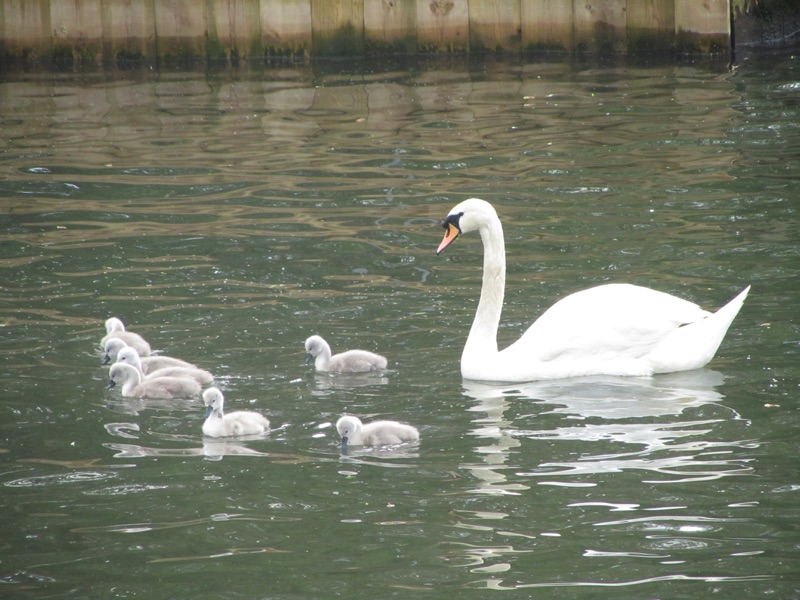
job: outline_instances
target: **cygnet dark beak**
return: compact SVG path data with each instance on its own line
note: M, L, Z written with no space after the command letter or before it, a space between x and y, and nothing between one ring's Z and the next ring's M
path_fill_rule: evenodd
M104 365L108 364L111 360L111 358L109 354L105 354L102 364Z
M116 383L113 379L110 379L108 385L108 389L111 389L115 387Z
M310 364L314 359L313 355L310 353L308 353L305 362L305 364Z

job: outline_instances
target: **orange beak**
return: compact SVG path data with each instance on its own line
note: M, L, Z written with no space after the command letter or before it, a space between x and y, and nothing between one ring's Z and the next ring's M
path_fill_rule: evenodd
M460 235L460 230L456 226L448 222L445 234L438 248L437 249L436 254L438 255L456 239Z

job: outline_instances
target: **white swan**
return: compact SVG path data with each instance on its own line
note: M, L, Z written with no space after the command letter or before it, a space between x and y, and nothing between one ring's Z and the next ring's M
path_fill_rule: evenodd
M329 345L321 336L314 335L305 340L305 348L308 353L306 363L315 362L316 370L339 373L359 373L385 369L388 363L386 357L364 350L351 350L331 356L331 350Z
M466 379L501 382L518 382L591 375L641 376L700 368L711 360L748 293L749 286L713 315L692 303L662 292L628 284L606 284L572 294L560 300L539 317L519 339L502 351L498 351L497 334L505 289L505 250L502 226L495 210L488 202L473 198L460 203L451 210L444 223L445 235L437 250L437 256L462 233L479 230L484 248L483 282L478 308L461 357L461 374Z
M224 437L257 434L267 431L270 426L269 420L261 414L251 411L238 411L226 414L223 409L224 403L224 397L220 390L214 386L203 391L203 399L206 406L206 418L202 428L203 433L210 437Z
M109 372L110 380L108 385L110 389L120 384L122 396L157 399L185 398L199 396L202 387L195 380L187 378L169 377L161 377L144 380L138 370L131 365L118 362L111 366Z
M360 419L354 416L343 416L336 422L336 428L341 438L342 450L350 446L374 446L395 445L407 442L419 442L419 432L415 427L395 421L384 420L363 424Z
M124 346L115 353L115 362L125 362L138 368L142 374L146 376L158 370L173 367L179 367L189 369L197 369L196 365L180 359L162 355L153 356L141 358L133 347ZM107 344L107 346L119 338L113 338ZM111 354L107 351L106 357L111 360Z
M105 321L106 335L101 339L100 346L104 349L108 340L114 337L119 338L129 346L135 347L140 356L145 357L151 355L151 348L148 342L141 336L132 332L126 331L124 324L119 318L111 317Z
M141 359L135 349L131 347L126 347L119 351L117 361L129 364L135 367L142 376L145 381L158 377L177 377L194 379L203 386L212 383L214 378L210 372L191 365L184 366L165 364L156 368L151 367L147 373L144 372L143 361L155 357L150 357L146 359ZM159 359L168 359L172 361L183 362L169 357L156 357Z

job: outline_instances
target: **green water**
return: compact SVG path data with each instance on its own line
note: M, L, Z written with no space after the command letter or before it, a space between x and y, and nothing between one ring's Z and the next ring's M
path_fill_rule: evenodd
M798 418L800 269L800 65L792 53L740 56L735 70L712 64L651 65L443 60L354 69L342 62L201 73L147 72L100 74L6 73L0 85L0 382L0 589L5 597L48 598L485 598L613 598L800 597ZM434 255L449 207L472 195L492 201L504 222L508 260L506 303L500 330L501 346L511 342L551 303L574 290L613 280L648 285L715 309L749 283L753 290L711 365L702 371L635 380L600 378L497 387L461 381L458 364L480 289L481 246L477 235L463 237L439 258ZM267 413L275 429L257 439L218 441L203 439L201 401L134 401L109 390L97 347L106 317L118 316L161 352L193 361L214 373L229 410L245 408ZM389 451L358 451L342 457L332 425L343 412L410 422L421 429L422 443ZM316 374L304 362L303 340L314 332L326 336L336 351L359 347L387 355L391 369L382 375L337 377Z

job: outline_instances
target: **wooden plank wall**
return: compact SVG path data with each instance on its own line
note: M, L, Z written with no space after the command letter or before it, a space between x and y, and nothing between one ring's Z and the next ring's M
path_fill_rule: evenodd
M636 51L725 52L730 50L730 0L371 0L0 0L0 56L7 59L49 60L69 66L137 60L148 62L224 59L234 62L244 58L278 56L360 56L377 52L396 53L490 51L550 51L598 53Z

